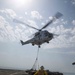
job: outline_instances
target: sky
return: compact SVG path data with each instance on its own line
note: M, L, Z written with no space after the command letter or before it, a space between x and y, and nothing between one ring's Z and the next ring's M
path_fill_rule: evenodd
M49 42L49 44L45 43L41 45L41 47L39 51L39 58L38 62L40 67L42 65L46 68L44 69L48 69L51 71L68 72L75 73L75 66L71 64L74 62L75 62L75 0L0 0L0 68L9 69L20 69L24 70L27 69L31 69L34 63L36 58L37 52L38 47L36 46L37 45L33 46L30 44L29 44L22 46L20 42L20 40L26 41L27 40L32 38L34 33L38 31L21 24L15 23L14 24L13 19L17 19L22 21L30 25L31 26L38 28L42 28L51 18L54 15L58 12L62 13L64 15L58 20L57 20L46 28L45 30L49 30L48 31L59 35L60 36L56 37Z

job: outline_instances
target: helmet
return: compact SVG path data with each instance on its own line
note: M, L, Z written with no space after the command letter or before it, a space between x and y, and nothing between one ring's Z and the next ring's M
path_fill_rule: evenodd
M39 67L42 69L44 69L44 66Z

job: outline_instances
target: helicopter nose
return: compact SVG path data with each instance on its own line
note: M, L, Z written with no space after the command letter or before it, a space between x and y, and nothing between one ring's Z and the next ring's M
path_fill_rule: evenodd
M49 38L53 38L53 34L50 33L49 36Z

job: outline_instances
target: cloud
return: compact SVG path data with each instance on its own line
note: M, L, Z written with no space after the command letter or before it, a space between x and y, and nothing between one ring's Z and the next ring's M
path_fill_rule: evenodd
M7 40L13 41L17 41L21 40L21 39L25 41L27 38L28 40L28 36L32 35L28 33L34 33L34 29L28 27L24 25L20 24L17 25L17 24L14 26L10 24L14 24L16 23L11 23L6 19L12 19L16 17L17 16L19 15L16 15L15 11L14 11L11 9L3 9L5 10L0 10L0 14L1 13L4 15L0 16L0 41L9 41ZM30 25L34 27L38 28L38 27L35 21L31 20L28 19L27 21L29 25ZM22 16L18 18L23 19L24 19ZM27 13L28 12L24 13L27 14ZM39 15L40 15L40 14L39 13ZM6 16L6 17L5 18L5 16ZM38 16L38 18L39 18L39 17ZM40 16L40 18L41 18L41 17Z
M25 11L25 15L28 15L27 11L26 13Z
M7 38L8 34L7 26L10 24L7 22L6 23L5 17L4 19L1 15L0 17L0 33L1 35L0 36L4 38L4 37Z
M1 13L4 15L0 16L0 41L4 41L2 42L10 40L11 41L17 41L21 40L21 39L25 41L27 38L28 40L28 36L32 35L28 33L33 33L34 31L35 30L24 25L20 24L17 25L17 24L14 26L10 24L14 24L16 23L11 23L8 21L6 20L8 19L12 19L13 21L13 17L14 18L19 15L16 15L15 11L14 11L11 9L3 9L5 10L0 10L0 14ZM31 20L27 20L27 21L29 24L30 25L37 28L39 27L37 26L35 21ZM24 19L22 15L21 17L17 17L20 19ZM27 13L26 12L26 14L27 14ZM5 18L5 16L6 16L6 17Z
M74 6L75 4L75 0L71 0L71 2Z
M43 19L43 18L38 11L32 11L31 13L31 17L37 19Z
M58 25L56 24L60 25L64 25L68 24L68 21L66 21L63 19L58 19L54 22L52 23L54 24Z
M65 0L64 3L67 3L69 1Z
M23 25L20 25L20 24L13 27L7 20L6 22L6 19L2 16L0 16L0 41L4 41L2 42L10 40L8 41L19 41L20 39L24 40L27 39L26 35L28 35L29 31L30 33L29 29L25 29L27 28Z
M72 29L71 34L74 35L75 35L75 27L73 28Z
M0 12L6 15L7 17L7 18L11 19L16 17L17 16L15 12L11 9L2 9L4 10L0 10Z
M74 21L73 19L72 24L75 25L75 20Z
M38 28L38 27L35 21L31 20L28 20L29 24L30 25L34 27Z

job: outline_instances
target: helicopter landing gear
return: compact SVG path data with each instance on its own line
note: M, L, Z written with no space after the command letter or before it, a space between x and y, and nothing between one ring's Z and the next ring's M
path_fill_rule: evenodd
M40 44L38 47L40 48Z
M46 42L49 43L49 41Z
M34 46L33 42L32 45Z

